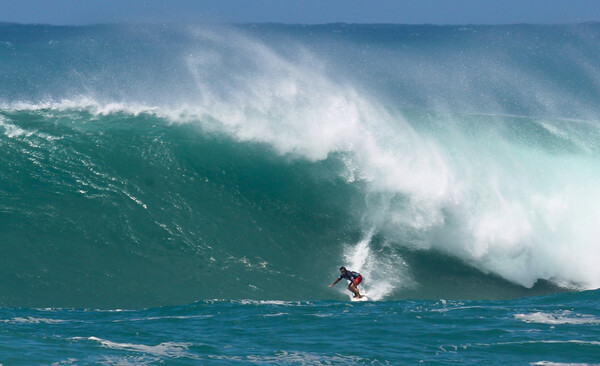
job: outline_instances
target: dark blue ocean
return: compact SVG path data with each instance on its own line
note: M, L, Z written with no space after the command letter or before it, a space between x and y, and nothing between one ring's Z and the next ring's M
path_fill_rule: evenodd
M335 365L339 364L408 365L600 365L600 102L600 24L586 23L567 25L450 26L366 25L102 25L78 27L0 24L0 365L85 365L224 364ZM365 277L360 289L371 301L351 303L345 283L329 289L343 265Z

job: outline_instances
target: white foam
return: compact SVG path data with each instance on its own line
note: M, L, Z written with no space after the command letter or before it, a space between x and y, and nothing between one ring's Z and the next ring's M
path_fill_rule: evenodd
M530 365L541 366L596 366L600 365L600 364L594 363L595 364L589 363L562 363L558 362L542 361L537 361L539 362L530 363Z
M566 310L558 313L551 313L537 312L529 314L516 314L515 318L523 321L529 323L552 324L552 325L561 324L572 324L579 325L586 324L595 325L600 324L600 319L596 318L595 316L582 314L577 314Z
M309 305L312 303L305 301L295 301L273 300L255 300L244 299L240 300L232 300L233 303L238 303L244 305L266 305L287 306L300 306Z
M44 139L48 141L58 140L62 138L51 135L35 130L30 130L24 129L16 125L9 122L5 117L0 115L0 127L4 128L4 133L7 137L12 138L28 138L32 136ZM37 145L27 139L30 146L37 147Z
M36 102L31 102L21 101L1 104L0 108L9 111L29 111L33 112L50 111L83 111L100 116L118 113L126 113L136 116L144 113L148 114L152 114L162 109L161 108L143 103L106 101L101 101L91 97L82 95L74 98L67 98L59 100L44 100Z
M200 315L178 316L163 316L151 317L137 318L133 318L119 319L113 320L111 321L115 323L126 322L135 322L139 321L141 322L145 321L149 321L169 319L199 319L210 318L214 316L215 315L209 314L205 314L207 315Z
M104 347L112 349L122 350L142 353L165 357L188 357L193 355L187 353L187 348L193 344L187 343L165 342L154 346L144 345L145 344L124 343L120 343L107 340L92 336L87 338L89 340L99 342ZM78 340L82 338L74 338Z
M78 359L74 358L70 357L72 358L68 358L65 360L54 362L51 364L52 366L67 365L71 365L75 364L76 365L80 362ZM0 366L2 365L1 363Z
M20 317L16 317L11 319L3 320L3 322L8 323L13 323L34 324L38 324L42 323L47 324L57 324L61 323L66 322L66 320L58 319L44 318L40 318L29 316L26 318Z
M346 247L344 262L349 270L361 273L364 283L358 286L362 294L368 295L369 299L374 300L380 300L395 290L413 286L414 282L407 273L407 265L398 254L389 256L389 253L380 253L374 252L371 248L371 242L374 231L370 231L359 243ZM353 296L345 289L342 290L351 297Z
M299 364L308 365L349 364L356 364L366 361L359 356L327 355L315 353L287 351L278 351L273 355L256 355L240 356L218 355L209 355L209 359L219 360L234 361L238 363L241 361L256 364Z
M6 119L1 116L0 117L0 126L4 128L4 132L7 137L11 138L23 136L28 137L34 134L33 133L33 132L25 130L17 126L6 121Z

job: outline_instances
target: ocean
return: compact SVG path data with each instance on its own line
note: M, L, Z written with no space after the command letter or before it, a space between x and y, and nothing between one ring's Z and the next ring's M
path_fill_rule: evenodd
M44 26L2 23L0 33L0 365L277 364L287 365L386 364L600 365L600 208L600 23L552 25L462 26L404 25L159 25ZM329 288L342 265L363 275L361 290L371 301L351 303L345 283Z

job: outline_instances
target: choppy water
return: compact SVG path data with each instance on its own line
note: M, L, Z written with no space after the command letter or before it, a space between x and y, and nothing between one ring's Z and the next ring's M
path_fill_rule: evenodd
M565 365L598 364L600 312L598 291L505 301L403 301L358 303L326 301L308 302L229 300L200 301L191 305L134 310L3 309L0 313L3 322L0 337L0 355L5 365L20 364L182 364L290 364L328 365L333 364L382 364L477 365L486 364L509 365Z

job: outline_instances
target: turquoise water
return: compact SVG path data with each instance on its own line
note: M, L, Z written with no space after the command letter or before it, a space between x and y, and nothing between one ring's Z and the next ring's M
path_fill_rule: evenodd
M377 364L478 365L482 364L523 365L597 364L600 345L598 291L506 301L419 301L411 300L358 303L333 301L290 301L217 300L197 302L189 305L135 310L5 309L0 312L3 322L0 338L0 354L5 365L48 364L182 364L282 364L286 365Z
M600 213L600 125L598 121L600 93L600 26L590 24L541 26L528 25L459 27L339 24L316 26L250 25L231 26L111 25L76 27L0 24L0 364L268 364L457 364L597 364ZM344 284L329 289L341 264L364 275L362 290L373 302L351 303Z

